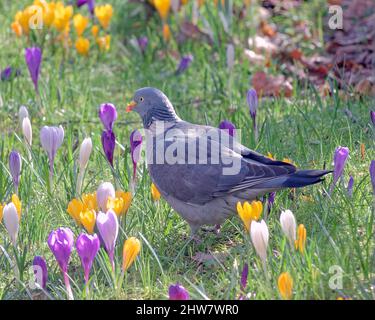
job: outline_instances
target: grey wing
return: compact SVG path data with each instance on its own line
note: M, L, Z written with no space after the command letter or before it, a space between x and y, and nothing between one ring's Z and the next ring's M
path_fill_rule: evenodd
M248 149L232 139L224 143L220 136L209 135L205 137L200 134L195 137L186 138L186 133L165 141L165 155L169 152L175 156L174 162L149 165L151 176L158 189L165 195L169 195L187 203L202 205L216 198L245 189L251 188L259 184L274 178L289 174L295 171L295 167L284 162L274 161ZM188 155L189 151L196 149L196 162L192 163ZM206 159L198 156L200 152L207 155ZM169 148L186 152L171 152ZM206 140L206 143L199 143Z

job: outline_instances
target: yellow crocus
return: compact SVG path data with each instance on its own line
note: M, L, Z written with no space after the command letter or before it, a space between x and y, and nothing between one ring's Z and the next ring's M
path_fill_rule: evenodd
M43 24L43 26L49 27L52 25L54 18L55 3L51 2L52 3L48 3L44 0L35 0L34 3L35 6L39 6L42 10Z
M161 196L161 195L159 191L154 183L152 183L151 186L151 193L153 201L159 201Z
M96 212L93 210L89 210L85 211L82 211L80 214L80 220L82 224L89 234L93 234L96 221Z
M88 39L86 38L80 37L76 40L75 45L76 49L79 54L83 56L87 56L90 48L90 43Z
M81 225L80 216L80 214L84 209L83 203L78 199L72 199L69 203L67 209L67 211L72 218L74 219L77 224L77 225Z
M2 222L3 214L3 209L6 204L5 203L1 204L0 202L0 224Z
M108 51L110 48L110 44L111 36L109 35L105 35L107 36L99 37L96 40L96 41L98 45L100 50L103 51Z
M115 194L116 198L120 198L122 199L124 204L123 209L123 210L122 214L126 214L130 206L132 200L132 196L131 192L125 192L121 190L117 190Z
M131 193L130 192L126 192L119 190L121 191L116 191L116 196L115 198L109 197L107 201L107 207L108 211L110 209L114 211L118 217L119 217L125 214L128 210L131 203L132 197Z
M109 27L110 23L113 13L113 9L111 5L109 4L105 4L107 5L97 6L95 8L95 14L101 26L105 29L106 29Z
M250 203L246 201L242 207L241 202L237 202L237 211L241 219L242 220L247 231L248 232L250 231L250 227L251 223L253 220L258 221L260 217L263 210L263 205L261 201L252 201L250 205Z
M291 299L293 292L293 279L289 273L288 272L284 272L279 276L278 281L278 287L280 294L283 299L287 300Z
M21 218L21 214L22 206L21 202L16 194L13 194L11 199L13 204L15 205L19 218L20 220Z
M171 6L171 1L169 0L154 0L153 3L159 14L162 20L166 20L167 16L168 17Z
M72 6L64 6L61 2L57 2L55 7L54 16L54 20L53 24L57 30L61 32L68 33L70 28L69 26L70 20L73 14L73 10Z
M76 14L73 18L73 24L75 29L78 36L81 36L85 30L89 22L89 19L80 14Z
M22 27L19 22L15 21L11 24L11 27L13 31L18 37L22 36L23 32L22 31Z
M83 194L82 196L83 210L91 210L98 211L97 199L96 198L96 194L95 192L93 193Z
M170 28L168 24L164 24L163 27L163 35L164 41L168 42L169 41L171 37L171 33Z
M285 159L284 157L282 161L290 164L294 164L292 160L288 158L285 157Z
M302 224L301 223L298 227L297 232L297 239L295 242L295 248L299 250L301 254L304 254L305 247L306 241L306 234L307 234L305 226Z
M267 153L266 157L272 160L276 160L275 159L272 153L268 152Z
M131 265L139 254L141 248L141 244L139 240L138 239L134 237L130 237L125 241L123 249L123 260L122 269L124 273Z
M99 26L96 25L92 26L91 31L91 32L95 39L98 35L99 31Z

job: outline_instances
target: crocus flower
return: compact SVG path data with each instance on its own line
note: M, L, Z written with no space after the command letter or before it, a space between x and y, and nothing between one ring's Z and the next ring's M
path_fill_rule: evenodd
M247 263L245 263L241 274L241 278L240 283L241 291L244 292L246 288L247 284L249 268Z
M77 0L76 4L77 4L78 7L80 7L87 4L89 10L91 14L94 14L95 4L95 0Z
M263 219L261 222L252 221L251 225L250 234L252 242L257 253L261 260L262 260L264 269L265 270L266 261L267 257L267 250L269 237L269 233L267 225Z
M24 137L28 145L31 147L32 143L32 128L30 120L27 116L26 118L23 119L22 125L22 129Z
M291 276L288 272L284 272L279 276L278 281L278 288L281 296L284 300L288 300L291 299L293 292L293 280Z
M349 150L347 147L343 147L339 146L335 151L333 160L334 162L333 183L331 187L331 191L332 193L333 189L341 176L342 176L347 159L349 155Z
M79 55L80 54L82 56L87 56L89 52L90 48L90 43L89 39L88 39L84 37L78 37L75 43L75 47Z
M112 210L114 211L119 218L123 215L126 214L130 206L132 200L132 196L131 192L125 192L121 190L117 190L119 191L116 191L115 198L113 198L109 196L107 202L107 210L111 209Z
M251 117L255 123L257 111L258 105L258 98L256 90L252 88L253 89L248 90L247 95L247 102L248 104Z
M168 16L171 6L171 0L154 0L153 3L154 6L157 10L162 20L166 20L166 19Z
M15 189L15 193L18 194L18 189L20 177L22 161L20 154L16 151L13 150L10 154L9 157L9 166L13 182L14 187Z
M33 267L35 278L35 283L37 283L42 289L46 289L46 285L48 277L48 272L46 263L43 257L39 256L35 256L33 260Z
M89 18L85 17L84 16L80 14L76 14L73 18L73 24L77 34L79 37L82 36L82 35L86 28L89 22Z
M42 59L42 52L40 48L36 47L31 47L33 48L26 48L25 51L25 58L29 71L32 81L33 81L36 92L38 92L38 82L40 70L40 67Z
M274 205L276 194L276 192L272 192L270 193L269 194L267 200L267 210L269 214L271 210L273 205Z
M297 227L295 218L291 210L286 210L282 212L280 216L280 222L282 230L288 239L292 247L293 247L294 244L296 239L296 229Z
M53 127L43 126L40 132L40 138L41 144L43 148L46 152L48 156L49 160L50 168L50 178L52 179L54 163L55 156L58 149L61 145L63 141L64 137L64 130L62 126L57 127Z
M68 274L67 274L69 262L74 243L74 237L73 233L70 229L65 227L61 227L51 232L48 238L48 245L55 257L63 274L64 280L68 295L68 297L71 301L73 298L73 294L70 285Z
M231 70L233 68L235 59L235 52L233 44L228 44L226 52L227 66L228 69Z
M157 202L158 201L160 200L161 195L159 191L154 183L152 183L151 186L151 194L153 201Z
M375 111L372 111L371 109L370 114L370 118L373 125L375 128Z
M18 113L19 121L20 125L22 126L22 125L24 118L28 118L29 116L28 110L25 106L21 105L23 106L20 106Z
M99 185L99 186L96 193L96 198L99 209L103 211L105 213L108 209L107 205L109 197L114 198L115 198L115 190L113 186L110 182L104 182Z
M189 300L190 297L188 292L183 286L178 283L174 284L176 285L170 285L169 288L169 300Z
M190 65L192 62L194 58L193 57L190 53L189 55L184 55L181 59L178 67L176 71L176 74L180 74L184 72Z
M113 13L113 9L112 5L108 4L107 4L100 6L96 6L94 10L96 16L101 26L105 29L106 29L109 27L110 23Z
M134 130L130 135L130 149L133 166L133 180L135 180L136 176L136 174L137 164L139 160L141 155L142 145L142 137L141 133L137 130Z
M252 201L250 205L250 203L246 201L242 207L241 202L237 202L237 211L240 217L244 224L246 231L249 232L253 220L257 221L260 217L263 210L263 205L261 201Z
M226 130L226 131L230 136L234 137L236 133L236 128L234 124L227 120L223 120L219 125L219 129Z
M132 264L138 255L140 251L141 247L141 243L138 239L134 237L129 237L125 242L123 248L123 258L122 271L125 272Z
M100 241L97 235L88 235L83 233L76 239L76 249L81 261L84 272L85 283L88 284L89 276L92 266L94 260L100 247Z
M298 235L297 239L295 242L295 248L299 250L301 254L305 254L304 253L306 242L306 234L307 234L305 226L302 224L301 223L298 227L297 233Z
M80 211L79 217L81 225L82 224L89 234L93 234L96 220L96 212L93 210L85 210L81 212Z
M19 227L19 215L18 215L16 207L13 202L10 203L4 206L3 211L3 222L11 240L13 246L16 246Z
M347 190L349 198L350 196L351 198L353 194L353 190L354 180L353 176L350 176L348 183Z
M6 81L10 79L12 74L13 70L11 66L9 66L7 67L1 71L0 75L0 79L3 81Z
M102 134L101 139L103 150L108 161L113 168L113 161L115 146L116 146L115 141L116 141L115 134L112 132L114 131L103 131Z
M108 255L111 262L113 271L115 266L114 263L114 251L119 229L118 218L114 211L110 210L106 213L100 211L97 216L96 223L98 229L102 240L103 240Z
M137 42L139 47L142 53L144 53L147 47L148 43L148 38L145 36L143 36L139 38L138 37Z
M375 160L372 160L369 168L370 176L371 181L374 194L375 196Z
M85 138L82 143L80 147L79 156L79 165L81 170L84 170L86 167L90 156L92 151L92 142L91 138Z

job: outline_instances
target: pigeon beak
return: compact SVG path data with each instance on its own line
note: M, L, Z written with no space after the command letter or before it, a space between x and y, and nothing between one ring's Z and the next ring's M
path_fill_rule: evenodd
M137 105L138 104L134 101L131 101L126 108L126 112L129 112L133 110Z

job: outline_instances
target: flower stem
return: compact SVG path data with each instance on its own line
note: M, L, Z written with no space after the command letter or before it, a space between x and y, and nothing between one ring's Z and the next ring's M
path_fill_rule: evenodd
M70 284L70 282L67 272L64 272L64 281L66 289L68 296L68 300L74 300L74 298L72 290Z
M81 194L82 187L83 183L84 172L84 168L80 168L79 173L77 179L76 192L78 196Z

